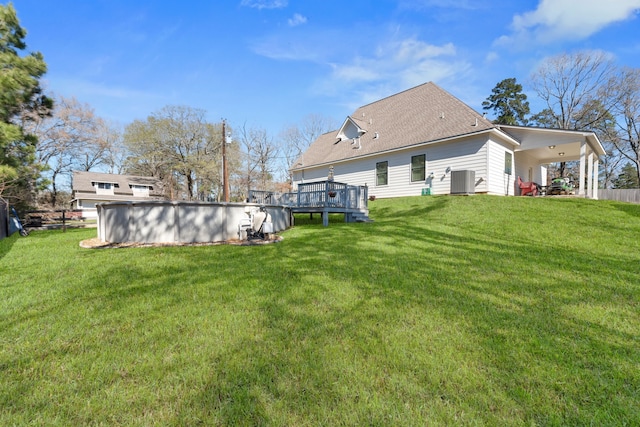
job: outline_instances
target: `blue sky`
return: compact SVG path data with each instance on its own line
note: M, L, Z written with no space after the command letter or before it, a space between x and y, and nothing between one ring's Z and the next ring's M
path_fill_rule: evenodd
M88 103L100 117L125 125L171 104L205 109L211 122L226 118L231 125L265 128L274 138L286 126L300 123L308 114L322 114L340 123L357 107L428 81L433 81L477 110L499 80L514 77L523 84L535 111L537 103L527 85L530 74L547 56L584 49L604 50L620 65L640 68L640 0L220 0L216 1L116 0L13 0L22 26L27 30L28 51L41 51L49 68L44 84L49 91Z

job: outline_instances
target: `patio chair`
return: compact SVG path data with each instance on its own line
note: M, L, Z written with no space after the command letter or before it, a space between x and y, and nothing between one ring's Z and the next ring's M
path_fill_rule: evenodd
M520 189L520 195L523 196L531 194L532 196L536 196L538 193L538 186L536 183L532 182L523 182L520 177L519 175L517 178L517 182L518 186Z

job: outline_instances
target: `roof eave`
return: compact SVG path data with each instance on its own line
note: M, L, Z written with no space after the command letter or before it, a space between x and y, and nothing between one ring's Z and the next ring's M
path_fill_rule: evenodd
M599 139L595 133L591 131L583 131L566 129L550 128L545 128L525 126L505 125L499 125L500 128L504 128L509 129L509 128L518 129L527 129L536 132L565 132L577 134L582 135L585 139L594 152L599 156L604 156L606 152Z
M459 138L486 133L496 132L501 137L514 145L520 145L519 142L509 135L495 128L490 128L477 131L453 136L436 140L428 141L385 150L383 150L343 159L337 159L309 165L305 165L296 168L292 168L290 172L296 172L311 168L321 167L329 165L347 162L389 153L396 152L423 146L449 142Z

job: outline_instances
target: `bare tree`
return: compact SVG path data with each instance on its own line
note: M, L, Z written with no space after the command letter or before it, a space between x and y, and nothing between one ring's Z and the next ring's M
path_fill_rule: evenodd
M57 203L58 193L58 178L68 175L70 183L71 171L76 167L87 171L100 165L104 162L104 156L108 148L108 142L103 139L100 130L104 125L103 120L95 115L94 111L88 104L82 103L73 97L69 98L60 96L56 101L53 114L49 117L34 117L30 120L25 122L29 132L39 137L36 152L38 162L47 166L47 173L51 186L51 204L55 207Z
M124 135L124 143L130 155L126 162L126 170L131 173L156 177L163 180L165 189L170 193L166 195L172 199L209 200L219 180L218 169L222 136L219 127L206 121L204 110L181 106L167 106L148 117L146 121L135 121L126 127Z
M531 117L531 122L544 127L573 130L594 131L601 139L606 137L606 131L610 125L612 117L610 110L619 101L611 89L611 82L615 74L616 68L613 62L606 53L599 51L583 51L570 54L566 53L547 59L532 76L531 81L533 87L538 96L545 102L547 108ZM561 162L558 169L560 176L564 176L568 170L566 162Z
M171 157L173 170L178 174L182 181L187 200L193 200L199 165L202 157L206 155L207 134L204 110L178 106L167 106L155 114L158 130L161 134L161 138L170 150L166 151Z
M532 76L532 86L539 97L546 103L546 107L538 118L538 123L553 128L577 130L590 130L603 116L592 115L591 103L597 99L601 100L603 106L602 113L606 113L617 101L614 97L609 96L609 84L615 72L615 67L612 61L605 53L598 51L584 51L571 54L566 53L547 59Z
M250 190L254 189L267 190L273 187L273 173L279 150L265 129L256 127L248 128L246 122L239 130L239 139L244 159L244 164L241 182L242 187L246 190L243 196L248 196Z
M337 128L335 121L331 118L317 114L308 114L299 125L292 125L282 130L279 135L280 142L279 146L284 162L281 166L281 173L290 184L292 179L290 171L294 165L294 163L311 144L321 135Z
M259 189L266 190L270 189L270 185L273 181L273 162L278 153L278 148L274 145L273 140L267 133L265 129L254 129L252 133L252 140L254 144L253 150L254 160L257 166L258 173Z
M119 174L123 172L125 166L125 162L129 154L123 141L123 130L121 126L115 123L105 122L104 122L100 130L102 137L108 144L108 148L105 153L104 160L105 165L108 167L108 173Z
M243 194L246 198L253 185L255 178L255 169L257 168L257 164L253 160L253 144L251 130L247 126L245 122L239 130L239 140L244 159L244 163L240 179L239 179L241 188L244 188Z
M639 182L640 180L640 69L624 68L618 75L613 86L615 88L619 102L613 107L613 111L617 119L616 123L617 127L615 133L611 138L612 143L620 154L634 165Z
M169 154L154 126L155 121L152 117L146 121L136 120L125 127L123 138L123 143L128 155L124 162L124 172L130 174L154 177L162 180L165 184L170 182L171 169L170 164ZM165 185L165 189L170 187Z

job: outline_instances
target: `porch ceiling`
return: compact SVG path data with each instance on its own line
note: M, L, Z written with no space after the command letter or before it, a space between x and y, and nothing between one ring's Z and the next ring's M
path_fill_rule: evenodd
M591 151L597 156L605 155L605 152L600 142L594 133L568 130L535 128L510 126L501 126L503 130L512 135L522 144L515 149L515 153L520 152L538 160L541 164L568 161L580 160L580 153L582 144L587 143L587 156Z
M577 140L576 142L553 145L554 144L541 147L524 149L520 147L514 151L517 153L520 152L526 153L526 155L537 159L541 164L568 161L575 161L580 160L580 152L581 142Z

